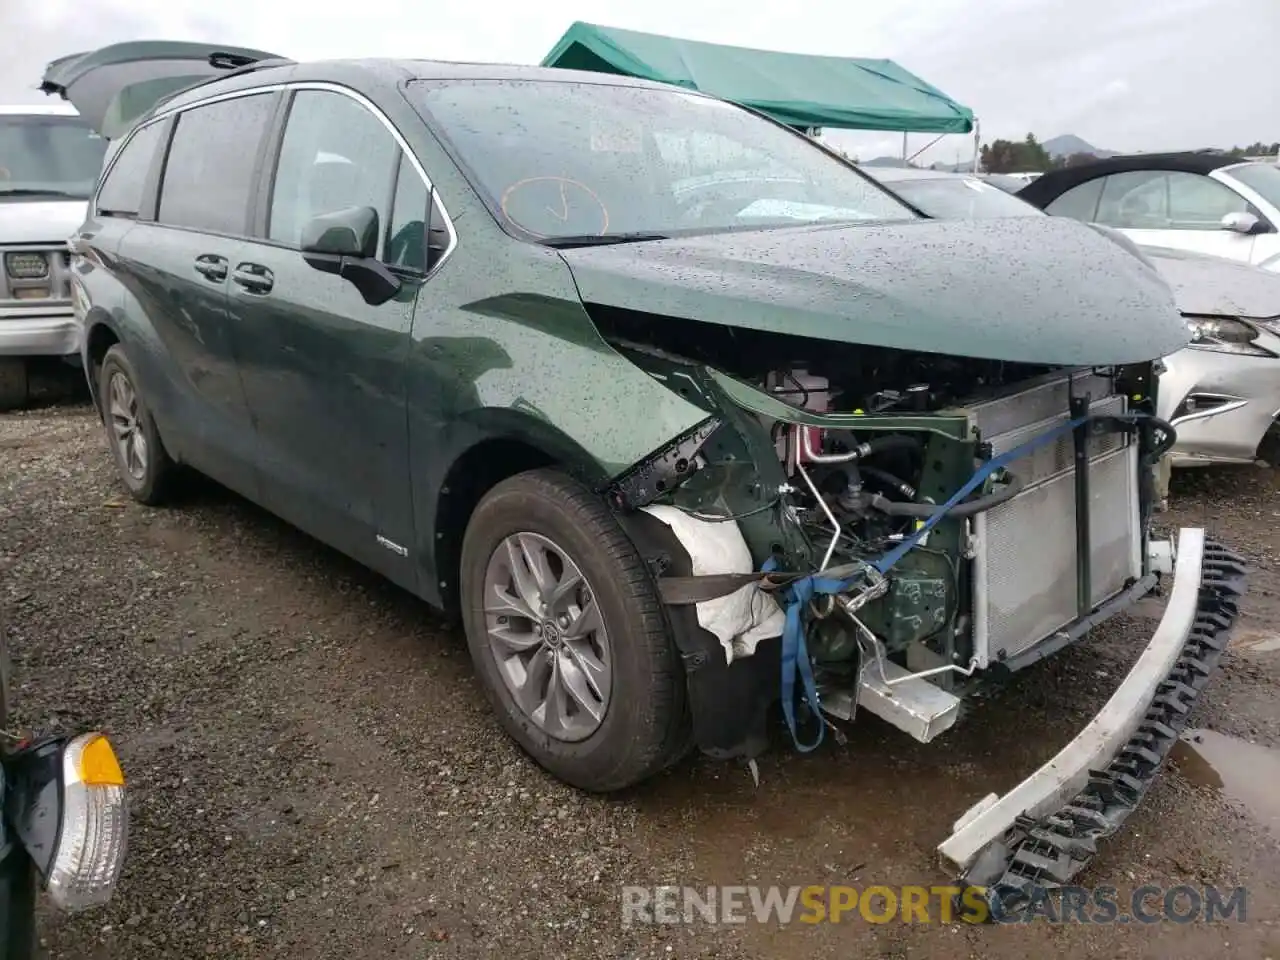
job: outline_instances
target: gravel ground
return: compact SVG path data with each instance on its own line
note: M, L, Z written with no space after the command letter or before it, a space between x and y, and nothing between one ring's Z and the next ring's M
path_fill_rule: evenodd
M1007 788L1061 746L1107 696L1152 629L1147 610L1110 624L1068 656L1054 659L969 715L958 731L929 747L914 744L872 718L851 728L848 742L799 757L781 744L762 761L758 788L744 769L695 758L640 789L607 800L580 795L545 776L504 737L482 702L461 636L414 599L212 483L195 482L176 507L154 511L128 500L112 473L98 423L82 400L0 417L0 603L8 605L19 722L46 731L106 728L116 741L133 794L130 857L117 898L105 909L77 917L42 914L43 955L62 958L296 957L300 958L537 957L1021 957L1047 952L1064 957L1280 956L1280 852L1263 809L1236 795L1227 762L1215 773L1189 748L1160 780L1126 832L1109 844L1082 882L1130 888L1142 883L1249 886L1246 923L997 927L885 924L621 927L621 884L945 884L932 852L954 818L983 793ZM1256 565L1240 632L1194 723L1260 746L1280 748L1280 652L1266 642L1280 622L1280 481L1253 468L1178 475L1168 522L1206 524Z

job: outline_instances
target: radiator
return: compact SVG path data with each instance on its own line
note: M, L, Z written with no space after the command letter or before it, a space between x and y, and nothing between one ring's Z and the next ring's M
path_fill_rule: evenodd
M1025 488L1010 501L974 518L974 649L980 665L1020 654L1078 618L1075 463L1073 438L1069 433L1011 465L1010 469L1025 480ZM1137 444L1124 434L1108 434L1089 438L1089 498L1091 561L1090 606L1096 606L1122 591L1130 579L1141 576L1141 540L1139 510ZM1019 394L970 408L976 423L996 456L1068 420L1070 389L1066 378L1042 384ZM1111 394L1109 382L1098 376L1076 380L1076 392L1096 397L1089 410L1096 415L1120 414L1127 410L1124 396Z

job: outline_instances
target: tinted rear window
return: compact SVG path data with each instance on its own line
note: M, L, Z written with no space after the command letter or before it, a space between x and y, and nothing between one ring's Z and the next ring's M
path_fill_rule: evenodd
M134 217L138 215L142 205L145 182L159 144L164 123L159 121L141 129L125 144L110 170L98 195L97 208L100 214Z
M246 96L190 109L179 115L165 167L157 220L164 224L191 228L213 233L247 235L249 202L254 190L254 169L261 140L270 120L273 93Z

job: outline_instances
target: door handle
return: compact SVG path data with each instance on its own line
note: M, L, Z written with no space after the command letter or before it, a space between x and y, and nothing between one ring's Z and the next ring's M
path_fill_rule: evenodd
M250 293L263 294L270 292L274 282L272 271L260 264L246 262L238 265L232 275L232 281Z
M221 282L227 278L228 266L226 258L211 254L205 254L197 257L194 264L194 269L208 280L212 282Z

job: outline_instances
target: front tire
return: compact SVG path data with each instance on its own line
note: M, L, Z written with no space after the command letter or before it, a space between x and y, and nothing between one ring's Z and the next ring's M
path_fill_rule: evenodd
M583 790L609 793L641 782L672 762L688 743L684 677L650 573L632 543L600 497L562 472L546 469L519 474L495 486L478 504L465 533L461 562L461 592L467 640L476 670L504 729L538 763L560 779Z
M120 477L133 499L148 505L156 505L164 501L171 486L176 466L165 451L150 411L141 392L135 371L120 344L115 344L106 352L99 372L98 393L107 440Z

